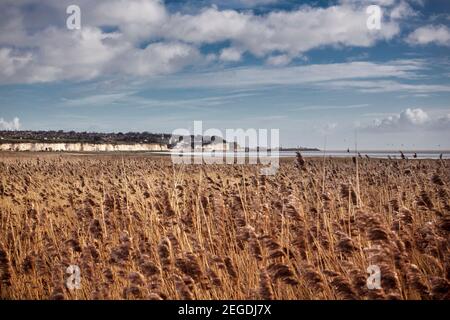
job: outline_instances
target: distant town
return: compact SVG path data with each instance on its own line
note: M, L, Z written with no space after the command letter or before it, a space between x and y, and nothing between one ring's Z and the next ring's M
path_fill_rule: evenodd
M170 144L171 135L145 132L110 133L88 132L62 131L64 130L54 131L24 131L0 131L0 143L23 143L27 142L32 143L40 142L55 143L92 143L96 144L109 143L123 144L138 143Z

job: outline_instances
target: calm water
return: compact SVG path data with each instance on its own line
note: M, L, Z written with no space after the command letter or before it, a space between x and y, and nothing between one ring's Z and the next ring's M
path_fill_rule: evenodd
M184 153L176 152L152 152L152 154L162 154L169 155L173 154L178 155L192 156L215 157L225 156L246 157L258 157L258 152L214 152L204 152L182 152ZM450 151L408 151L404 152L405 156L410 159L414 159L413 155L417 152L417 159L439 159L441 152L444 159L450 159ZM323 157L324 155L327 157L352 157L356 154L352 152L348 153L347 151L305 151L301 153L303 157ZM387 159L388 157L401 159L401 156L399 152L391 151L360 151L361 156L364 157L368 156L371 158ZM288 157L296 157L296 151L279 151L279 157L283 158ZM276 156L269 153L267 155L263 152L260 152L259 157L268 156Z

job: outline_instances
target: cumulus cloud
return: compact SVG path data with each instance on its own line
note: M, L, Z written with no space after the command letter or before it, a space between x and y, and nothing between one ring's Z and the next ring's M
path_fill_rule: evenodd
M291 58L287 55L286 54L283 54L279 55L271 56L266 59L266 63L269 65L274 66L284 66L290 63L291 62Z
M414 10L409 4L404 1L402 1L390 11L390 17L393 19L401 19L409 17L415 16L418 14Z
M206 9L195 15L184 15L176 14L171 17L170 22L166 25L165 36L194 43L210 43L230 40L256 56L264 56L273 52L282 52L295 56L321 46L353 46L368 47L380 40L393 38L399 31L399 25L395 21L386 19L383 23L383 28L377 32L373 32L366 27L367 16L364 7L353 5L339 5L326 8L316 8L306 6L294 11L275 11L261 17L250 12L239 12L232 10L219 10L215 7Z
M222 61L239 61L245 52L266 60L267 64L274 66L283 66L309 50L325 46L342 47L347 46L370 47L378 41L391 39L400 33L400 20L411 14L411 10L402 2L384 0L376 1L396 14L384 16L381 30L367 30L366 25L367 15L365 9L366 3L355 1L342 1L328 7L301 6L291 11L279 10L260 15L250 10L221 10L214 6L199 9L188 14L183 12L170 12L162 0L115 0L104 2L96 2L85 0L78 0L82 13L82 29L77 31L67 30L65 26L65 7L71 3L67 0L59 1L43 0L38 3L32 0L15 1L5 0L0 6L0 11L7 13L0 23L0 67L0 83L41 82L64 80L85 80L112 74L121 74L139 76L150 76L178 71L186 66L199 63L202 56L200 48L205 44L229 42L230 47L215 53ZM276 1L268 0L238 0L250 7L256 4L268 4ZM30 4L38 9L29 11ZM202 59L208 61L208 55Z
M125 53L123 59L120 57L117 61L117 65L119 66L119 70L126 74L142 76L149 76L157 74L162 74L173 73L194 62L200 59L200 54L197 48L183 43L171 42L169 43L155 43L148 46L143 50L132 50Z
M107 68L109 63L115 55L125 49L127 45L112 45L115 35L109 34L103 34L98 28L85 27L78 31L72 32L62 29L50 28L42 32L38 50L30 51L16 50L16 51L6 48L0 50L0 64L5 65L14 72L9 72L9 76L1 79L4 82L24 82L29 83L71 79L84 80L91 79L100 75Z
M447 26L441 25L433 26L435 25L429 25L418 28L407 37L407 43L414 45L426 45L431 43L443 46L450 46L450 30Z
M0 130L19 130L21 126L19 118L15 117L12 121L7 121L2 118L0 118Z
M240 61L242 56L242 51L236 48L231 47L229 48L224 48L221 52L219 58L223 61L229 61L233 62Z
M117 26L127 39L133 41L137 41L151 37L151 35L159 33L162 25L166 24L169 15L162 1L158 0L113 0L100 2L93 7L92 13L88 13L87 23L97 26Z
M101 76L118 74L138 76L151 76L175 72L192 63L199 60L200 56L198 49L194 46L178 42L160 42L152 43L144 48L137 48L125 41L121 33L103 33L100 29L92 27L85 27L78 31L71 31L53 28L45 30L45 35L42 39L39 49L35 52L15 52L8 48L0 49L0 73L2 82L10 83L21 82L29 83L54 81L59 80L89 80Z
M21 69L25 66L31 61L32 57L31 53L24 54L14 53L12 49L8 48L0 48L0 75L5 78L13 76Z
M409 108L397 114L388 116L384 118L374 120L373 124L367 126L363 126L363 129L367 131L383 131L387 132L398 131L404 131L421 129L430 130L450 130L450 114L436 117L431 117L425 111L420 108L413 109Z

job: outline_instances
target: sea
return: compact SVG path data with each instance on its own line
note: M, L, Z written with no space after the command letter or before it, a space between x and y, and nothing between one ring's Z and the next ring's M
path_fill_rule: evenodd
M233 152L225 152L217 151L213 152L209 151L199 152L190 152L169 151L165 152L152 152L152 154L156 154L178 156L185 156L220 157L246 157L250 158L265 157L274 157L287 158L296 156L296 151L279 151L278 154L275 152L259 152L253 151L245 152L241 151ZM315 157L323 157L350 158L359 155L364 158L389 159L387 158L396 159L402 159L400 151L377 151L372 150L368 151L362 150L356 153L353 151L348 152L345 150L331 150L329 151L300 151L301 155L306 158ZM442 159L450 159L450 150L446 151L403 151L404 156L409 159L440 159L442 154Z

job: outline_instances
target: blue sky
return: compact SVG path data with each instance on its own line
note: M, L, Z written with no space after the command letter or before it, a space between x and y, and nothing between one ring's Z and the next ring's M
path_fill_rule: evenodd
M95 131L136 131L171 132L178 128L192 128L194 120L202 120L204 128L280 129L281 145L286 146L308 146L322 148L326 137L328 149L345 149L354 145L356 132L359 147L367 149L450 149L450 27L450 2L442 0L305 1L269 0L159 1L155 0L67 1L5 1L0 2L0 129L64 130ZM81 8L81 30L68 30L66 26L66 7L75 3ZM383 15L380 30L368 30L366 8L373 4L381 6Z

